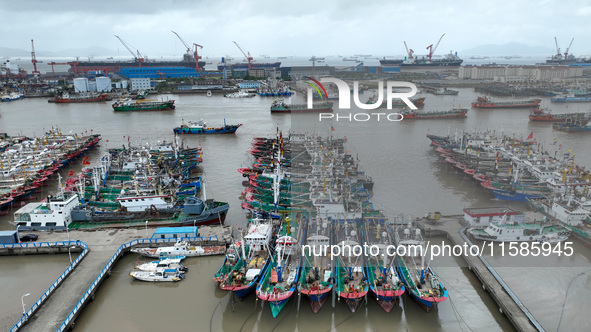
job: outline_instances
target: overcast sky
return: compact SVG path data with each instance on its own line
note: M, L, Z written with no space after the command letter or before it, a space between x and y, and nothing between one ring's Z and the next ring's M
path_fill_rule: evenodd
M57 51L69 48L82 48L98 46L118 51L121 56L129 54L113 35L118 35L142 52L144 56L173 55L182 54L185 48L169 30L176 30L187 42L203 44L202 54L208 56L241 55L232 41L236 41L254 56L265 55L333 55L370 54L379 55L404 53L403 40L419 54L426 54L425 47L436 42L442 34L446 34L437 50L438 54L464 50L484 44L502 44L513 42L553 49L556 35L563 53L572 37L576 38L570 52L576 55L591 55L591 1L517 0L510 1L418 0L397 1L389 0L321 0L283 1L261 0L252 1L146 0L98 0L94 1L44 0L0 1L0 46L29 50L32 37L38 50Z

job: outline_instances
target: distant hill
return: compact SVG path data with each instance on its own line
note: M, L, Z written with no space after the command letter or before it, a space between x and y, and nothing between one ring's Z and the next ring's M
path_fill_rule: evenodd
M79 57L96 56L112 56L117 54L117 51L98 46L92 46L85 48L70 48L57 51L36 50L37 57L54 57L59 56L72 57L81 56ZM31 56L31 51L29 50L17 49L4 47L0 47L0 57L16 57Z
M478 46L465 50L460 53L463 55L543 55L550 56L556 52L552 48L537 46L532 46L524 44L518 43L507 43L499 45L495 44L487 44Z

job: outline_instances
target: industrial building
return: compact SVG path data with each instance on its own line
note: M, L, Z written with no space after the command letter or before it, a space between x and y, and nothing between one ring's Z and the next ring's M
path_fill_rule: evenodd
M531 81L553 81L576 77L581 77L583 72L583 68L575 66L530 66L488 65L486 66L461 66L458 73L458 79L492 80L505 83L513 83Z
M82 77L80 78L75 78L73 81L74 85L74 89L76 93L92 92L111 92L112 88L111 81L109 77L96 77L95 81L88 80L88 78Z
M131 83L131 87L130 91L147 90L151 89L151 87L150 78L143 78L135 77L137 78L132 78L130 79Z

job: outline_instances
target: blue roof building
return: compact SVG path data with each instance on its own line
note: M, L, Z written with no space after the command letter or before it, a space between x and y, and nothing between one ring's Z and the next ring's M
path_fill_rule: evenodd
M171 238L194 237L198 237L198 227L188 226L186 227L165 227L157 228L151 238L153 239L164 238Z

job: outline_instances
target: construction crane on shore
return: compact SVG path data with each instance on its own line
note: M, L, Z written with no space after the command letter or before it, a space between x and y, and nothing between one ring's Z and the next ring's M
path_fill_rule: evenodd
M194 58L195 62L195 66L196 70L200 70L203 68L200 68L198 63L201 58L202 60L202 57L198 55L198 48L202 48L204 47L198 44L194 43L193 42L194 50L193 52L191 48L191 47L188 43L184 41L180 35L174 31L171 30L180 40L184 45L187 49L186 50L186 54L184 55L184 59L188 62L193 60Z
M37 69L37 63L35 50L34 46L34 42L32 38L31 40L32 46L32 50L31 54L32 58L32 63L34 67L34 69L32 73L34 75L39 75L40 73Z
M408 48L406 43L404 40L404 44L407 54L408 54L407 61L413 61L411 60L415 58L413 56L414 50Z
M234 41L233 42L239 49L243 54L247 60L248 62L248 67L250 70L251 66L251 62L253 59L249 52L246 52ZM246 54L248 53L248 55Z
M430 45L425 48L429 50L429 54L427 56L429 60L430 63L432 58L432 57L438 46L445 34L445 32L440 38L434 48L432 43L431 45Z
M132 55L139 64L139 67L141 67L141 63L144 62L144 58L139 51L139 50L136 49L136 53L135 54L131 48L132 47L135 49L136 48L132 46L127 43L118 36L116 34L115 37L119 39L119 40L126 48Z
M557 39L555 36L556 53L552 58L554 60L558 60L562 59L562 54L557 41Z
M564 59L567 60L570 48L571 47L574 40L574 39L573 37L569 45L565 51L564 55Z

